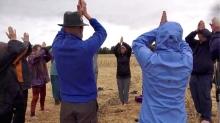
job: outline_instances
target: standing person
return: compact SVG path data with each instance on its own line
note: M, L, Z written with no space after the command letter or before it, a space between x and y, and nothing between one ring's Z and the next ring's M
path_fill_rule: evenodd
M193 52L193 70L191 74L190 83L190 89L193 100L196 110L200 115L201 113L201 121L211 122L211 113L212 105L211 94L212 82L214 66L212 65L214 64L211 58L209 43L211 36L211 32L205 28L205 25L203 21L200 21L197 29L189 34L185 39L191 48ZM195 39L196 35L198 35L199 40Z
M16 67L15 66L16 73L20 87L22 90L23 96L23 100L17 100L17 105L15 105L15 109L17 110L14 110L13 123L23 123L25 122L25 118L27 106L28 96L28 89L32 88L31 87L31 75L29 66L27 60L27 58L30 54L32 50L32 47L29 41L29 35L28 33L24 33L24 37L22 38L24 43L23 44L25 48L25 50L20 57L20 58L13 62Z
M40 103L41 111L44 111L44 107L46 94L46 84L49 80L49 77L46 63L51 60L51 56L48 50L39 45L35 45L32 50L32 52L30 56L28 57L28 61L32 70L32 81L31 81L33 97L32 96L31 107L31 117L35 116L35 112L36 106L39 96L40 96Z
M52 58L51 60L50 73L51 82L52 88L53 97L55 102L55 105L59 105L61 100L60 95L60 86L59 86L60 84L57 71L56 67L56 63L54 59L54 57L52 53L52 50L50 50Z
M97 90L94 71L93 70L93 58L103 43L107 35L106 31L100 23L95 19L91 17L87 11L87 7L85 2L83 0L79 0L78 8L78 12L73 12L67 11L64 15L64 24L58 24L63 27L58 33L53 42L52 49L57 67L57 71L60 79L61 95L61 100L60 123L97 123L97 113L98 109L97 102ZM80 14L88 20L95 31L93 35L88 39L84 41L82 40L83 36L83 29L86 24L84 24Z
M121 37L120 42L116 45L114 49L114 53L116 57L117 61L117 76L116 74L118 88L119 96L120 100L122 104L122 105L127 104L128 104L129 93L129 89L131 78L130 66L130 62L131 52L132 52L131 48L127 43L123 42L123 37Z
M17 38L16 31L12 27L8 27L8 31L7 35L10 40L8 43L0 43L0 76L1 80L0 83L0 121L4 123L23 123L25 122L26 100L26 93L24 93L28 79L27 80L28 77L24 67L25 66L24 57L26 56L29 49L29 38L27 33L24 33L23 42L18 41ZM18 71L18 67L19 69L19 74Z
M212 19L212 23L210 24L212 29L212 37L210 41L210 51L212 56L212 60L214 61L218 60L216 61L219 61L220 55L220 17L218 18L219 17L215 17Z
M220 86L219 84L220 82L220 73L219 69L220 71L220 65L219 67L220 63L219 64L220 56L220 16L216 17L215 16L212 20L211 24L210 25L212 29L212 37L210 41L210 50L212 58L212 59L215 63L215 76L216 92L216 99L218 107L218 114L220 111L219 111L220 109L219 98L220 92L220 88L219 90ZM220 118L218 120L220 123Z
M163 13L160 26L153 30L149 32L143 34L133 41L132 47L137 60L140 65L142 70L143 80L143 100L141 109L140 114L140 123L187 123L187 117L185 109L185 93L187 85L187 81L189 77L192 70L193 59L192 56L192 52L190 48L186 42L182 40L182 35L183 31L181 25L175 22L167 22L166 16L166 12ZM150 49L150 46L155 40L155 50L153 53Z

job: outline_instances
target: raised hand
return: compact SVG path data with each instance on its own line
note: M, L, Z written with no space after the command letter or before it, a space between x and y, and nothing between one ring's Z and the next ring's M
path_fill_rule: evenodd
M120 43L122 46L123 42L123 37L121 36Z
M29 42L29 34L25 32L23 35L22 40L25 42Z
M78 2L77 9L78 13L79 11L80 16L84 15L83 14L82 1L80 0Z
M11 40L17 40L16 30L14 29L10 26L8 28L8 32L6 32L7 37Z
M44 42L43 41L41 46L45 48L46 47L46 43Z
M89 20L92 18L88 13L87 10L87 5L85 1L83 0L79 0L78 2L77 9L79 12L79 13L83 15Z
M163 11L161 19L160 24L161 25L167 22L167 18L166 11Z

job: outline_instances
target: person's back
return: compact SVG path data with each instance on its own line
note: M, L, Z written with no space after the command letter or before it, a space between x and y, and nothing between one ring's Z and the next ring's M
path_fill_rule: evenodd
M186 120L185 103L185 90L187 85L187 81L192 70L192 52L190 48L186 42L182 40L182 30L181 26L177 23L173 22L167 22L156 29L150 32L145 33L136 39L133 43L133 49L136 57L142 69L143 81L143 99L142 106L140 114L140 123L183 123L187 122ZM153 53L149 48L150 44L154 41L156 41L156 48Z
M62 39L59 39L63 41L56 41L54 44L54 48L55 48L54 52L55 56L57 66L58 74L59 76L60 74L61 84L61 91L62 99L72 102L79 102L77 101L83 102L87 101L91 98L96 98L96 87L93 69L93 57L94 53L91 52L89 47L88 46L87 42L84 42L81 40L71 35L67 34L65 34L70 36L70 38L67 38L69 37ZM63 53L61 52L64 51Z
M61 30L57 35L52 46L53 50L54 57L56 62L57 70L58 74L60 78L61 95L62 101L67 102L73 102L77 103L82 102L87 102L92 100L96 100L97 94L97 92L95 76L93 69L93 57L103 43L107 35L105 30L102 26L97 20L93 18L89 18L88 20L95 31L93 35L88 39L84 41L83 42L82 37L79 36L70 32L68 32L64 29L69 28L64 26ZM71 16L77 16L77 14L79 13L73 12ZM66 12L67 16L72 12ZM77 28L77 26L74 27L81 30L81 27ZM83 26L82 29L83 31Z
M98 51L101 46L104 42L106 38L107 34L103 27L97 20L93 18L88 14L86 4L84 0L79 0L77 7L79 11L75 12L66 11L64 15L64 24L57 24L63 27L58 33L54 41L52 46L52 50L56 64L57 70L59 76L60 84L61 101L60 120L61 123L97 123L98 121L97 113L98 109L97 98L97 90L95 76L93 66L93 57ZM82 15L89 21L95 32L90 38L84 41L82 40L83 36L83 30L85 25L88 25L83 22Z

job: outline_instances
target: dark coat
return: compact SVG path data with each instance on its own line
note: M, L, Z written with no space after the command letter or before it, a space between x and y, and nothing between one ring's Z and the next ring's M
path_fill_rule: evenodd
M28 46L25 47L28 47L28 50L24 57L22 59L22 71L24 83L22 83L20 84L23 90L25 90L31 88L31 82L32 76L29 65L27 61L27 57L31 54L32 50L32 47L30 43L29 42Z
M50 61L52 57L51 56L51 55L48 50L49 49L43 48L42 48L40 52L41 53L38 53L34 51L31 54L28 58L28 62L31 69L32 77L31 83L32 87L35 86L42 86L48 82L49 80L49 76L48 72L47 65L46 63Z
M213 34L211 39L210 42L210 50L213 62L214 60L218 60L219 62L220 52L220 32L217 32Z
M122 45L126 47L127 51L126 50L125 54L121 54L120 51L121 45L119 43L115 46L114 51L114 53L117 59L117 78L126 78L131 77L130 66L130 62L131 52L132 52L131 48L128 44L123 42L123 44Z
M191 48L193 52L193 68L192 75L196 75L211 74L213 73L214 66L212 65L214 64L212 60L211 61L211 56L209 44L210 39L211 38L207 37L207 41L200 43L199 40L196 40L195 37L197 35L197 31L192 31L185 39L187 43L188 43ZM211 36L211 31L210 33L207 29L205 32L210 34L206 34Z
M12 106L15 98L17 94L22 92L21 91L17 78L15 70L14 65L12 64L16 57L25 50L25 48L22 42L14 40L12 40L7 43L9 44L4 43L0 43L0 115L11 111L12 110Z

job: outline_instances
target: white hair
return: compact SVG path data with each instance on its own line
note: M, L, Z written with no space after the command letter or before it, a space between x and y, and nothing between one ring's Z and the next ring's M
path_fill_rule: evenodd
M212 22L216 24L216 25L220 27L220 17L214 17L212 20Z

